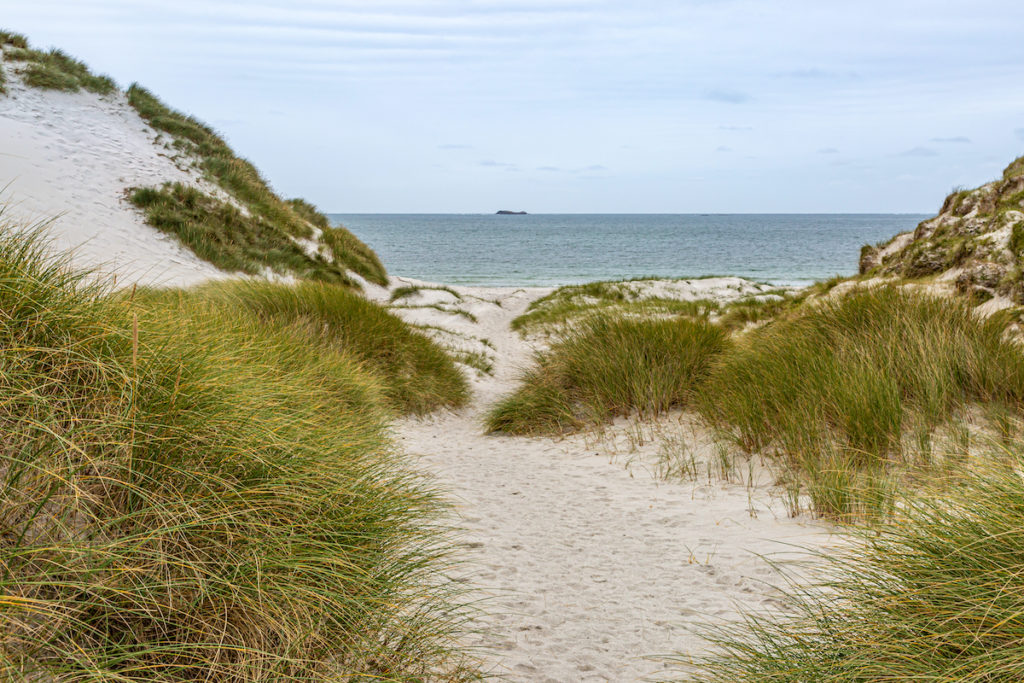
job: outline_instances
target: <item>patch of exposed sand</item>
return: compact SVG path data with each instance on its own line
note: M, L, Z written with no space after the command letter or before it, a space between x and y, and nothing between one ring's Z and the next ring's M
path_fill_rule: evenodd
M632 681L671 675L660 655L700 652L705 646L692 628L735 618L741 609L779 609L777 587L783 580L764 557L785 564L807 559L799 547L820 547L831 542L827 525L788 517L764 470L753 473L753 486L727 483L715 472L715 450L707 434L685 417L674 416L641 437L636 426L623 423L600 437L593 435L561 439L484 436L481 417L491 403L514 387L516 375L528 362L533 348L508 327L531 301L551 290L452 287L461 297L430 289L409 298L397 312L411 321L451 330L449 334L488 340L493 347L494 375L474 374L475 401L468 409L421 420L400 420L396 428L401 444L454 498L468 565L460 579L480 591L484 612L473 640L493 672L518 681ZM693 480L664 481L657 476L659 453L667 447L692 453L701 473ZM431 305L461 307L471 311L478 322ZM423 283L397 278L392 286ZM383 288L374 296L385 299Z
M123 281L185 286L228 275L200 259L176 240L145 224L140 213L124 199L126 189L137 186L158 186L165 182L181 182L199 187L211 194L219 191L201 179L201 174L184 160L176 160L166 138L158 141L158 134L139 117L121 92L102 97L88 92L70 93L26 87L13 73L11 63L6 63L8 95L0 97L0 202L5 203L4 218L19 224L49 222L48 234L56 250L71 252L75 264L118 276Z

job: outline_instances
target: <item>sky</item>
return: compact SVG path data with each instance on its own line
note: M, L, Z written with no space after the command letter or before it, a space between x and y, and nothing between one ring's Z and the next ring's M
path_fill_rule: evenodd
M1020 0L856 0L293 0L287 3L262 0L0 0L0 25L27 35L36 47L58 46L124 85L139 81L170 105L210 123L285 196L303 196L330 213L488 213L501 209L546 213L936 212L948 191L993 180L1024 148L1024 7Z

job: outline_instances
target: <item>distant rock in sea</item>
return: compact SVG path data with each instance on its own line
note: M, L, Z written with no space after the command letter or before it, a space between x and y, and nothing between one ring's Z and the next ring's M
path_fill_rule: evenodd
M527 215L527 211L518 211L502 210L496 211L496 215Z

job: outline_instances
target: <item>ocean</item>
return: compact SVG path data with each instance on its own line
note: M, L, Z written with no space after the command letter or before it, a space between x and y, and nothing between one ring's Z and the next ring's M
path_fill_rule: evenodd
M914 227L929 216L912 214L655 214L624 215L542 214L532 215L406 214L329 214L330 219L347 227L376 251L391 274L450 284L497 286L549 286L634 277L695 277L711 275L733 275L779 285L804 285L836 275L855 275L861 246L882 241Z

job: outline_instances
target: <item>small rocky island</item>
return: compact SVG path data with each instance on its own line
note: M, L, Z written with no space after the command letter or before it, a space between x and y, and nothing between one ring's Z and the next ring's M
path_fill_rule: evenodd
M527 211L518 211L502 210L496 211L496 215L527 215Z

